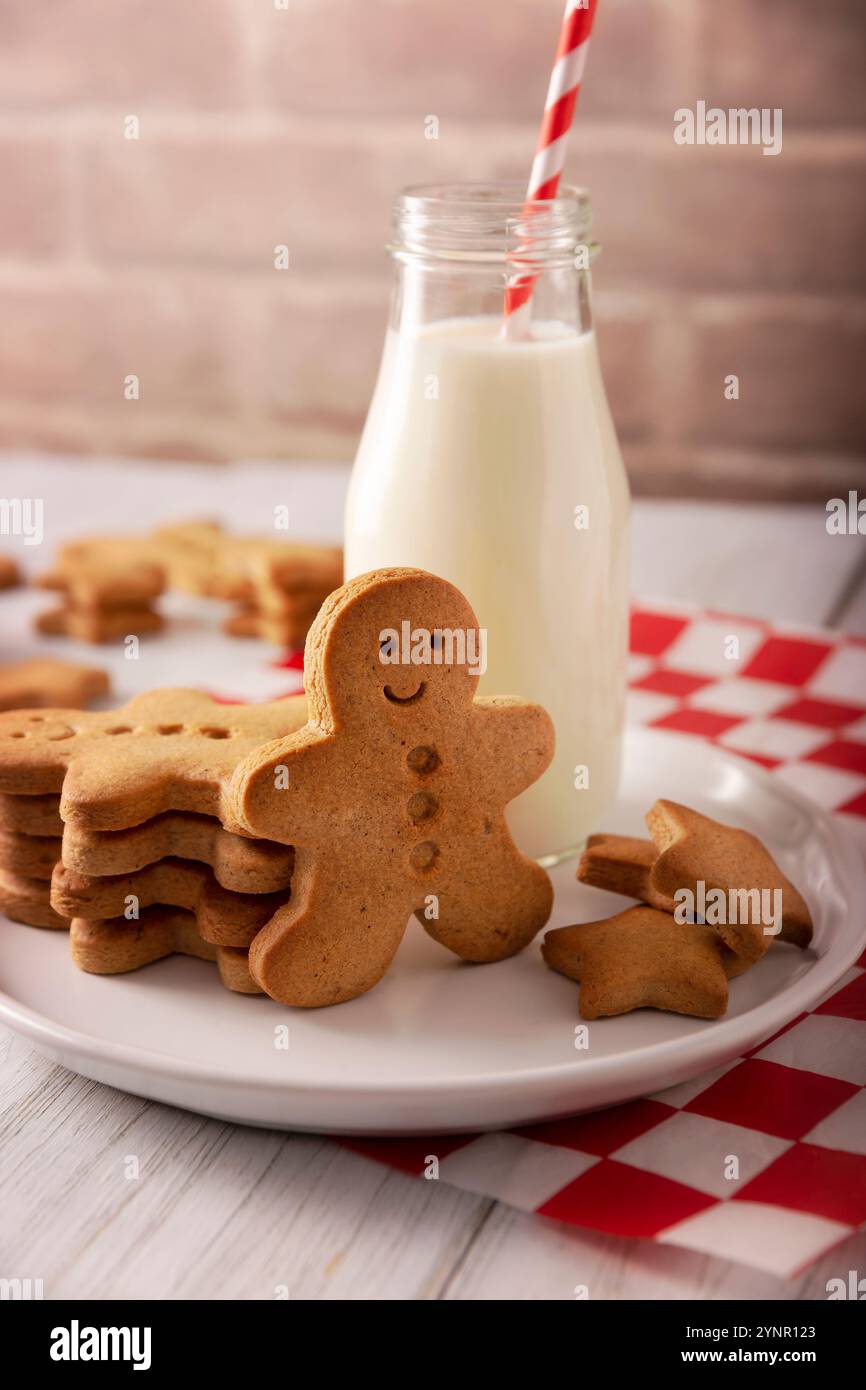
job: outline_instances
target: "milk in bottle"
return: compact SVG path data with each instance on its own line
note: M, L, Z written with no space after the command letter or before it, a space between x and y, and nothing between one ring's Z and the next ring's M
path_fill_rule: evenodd
M408 191L398 203L395 256L401 268L379 376L351 480L346 516L346 577L384 566L410 565L444 576L465 592L487 634L487 665L478 693L519 695L544 705L554 721L557 753L547 773L508 807L509 824L521 849L550 863L574 851L599 824L616 791L620 757L628 612L629 491L605 395L589 312L588 275L583 258L589 218L586 194L567 189L551 203L537 205L529 224L515 188L475 187ZM528 323L517 341L502 335L502 299L509 254L531 258L534 286Z

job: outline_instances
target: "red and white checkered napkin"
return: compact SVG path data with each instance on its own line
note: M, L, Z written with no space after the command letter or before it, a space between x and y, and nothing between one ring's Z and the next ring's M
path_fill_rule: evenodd
M426 1155L437 1154L441 1180L579 1226L697 1249L789 1277L866 1222L866 953L823 1001L755 1050L704 1077L614 1109L505 1133L403 1140L341 1140L350 1148L410 1173L421 1174ZM675 612L641 605L632 615L630 717L636 723L701 737L758 762L824 807L838 813L866 847L866 639L790 630L718 613ZM720 1174L718 1154L737 1153L742 1177L735 1184Z

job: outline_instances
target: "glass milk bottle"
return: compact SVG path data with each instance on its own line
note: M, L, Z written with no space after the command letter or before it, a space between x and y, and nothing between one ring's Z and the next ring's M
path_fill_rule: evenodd
M346 578L383 566L415 566L445 577L465 593L487 635L487 666L478 694L518 695L545 706L555 724L557 753L545 775L507 808L511 830L523 851L550 864L576 850L601 823L616 791L620 762L628 618L629 491L602 381L591 317L588 261L589 203L586 191L566 187L555 200L527 206L517 184L410 187L396 201L393 255L396 272L392 309L379 375L352 476L346 505ZM515 262L535 279L520 333L502 334L504 289L514 278Z

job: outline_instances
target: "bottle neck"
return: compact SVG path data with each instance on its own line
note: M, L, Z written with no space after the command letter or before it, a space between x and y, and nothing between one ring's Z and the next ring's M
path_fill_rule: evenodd
M589 242L590 212L588 196L580 189L564 189L560 197L544 202L526 203L521 189L515 184L428 186L404 191L395 204L395 235L389 249L395 262L396 280L390 325L399 332L413 332L430 323L458 319L502 319L507 286L529 279L532 288L524 314L524 334L531 334L533 324L554 323L579 334L591 328L590 263L594 249Z
M451 268L446 273L439 264L415 260L396 264L396 279L392 295L390 325L397 332L414 332L431 323L447 320L478 318L502 319L508 278L499 270L462 267L456 274ZM590 270L571 267L545 270L534 279L528 309L529 332L533 325L556 323L576 333L588 332L592 327Z

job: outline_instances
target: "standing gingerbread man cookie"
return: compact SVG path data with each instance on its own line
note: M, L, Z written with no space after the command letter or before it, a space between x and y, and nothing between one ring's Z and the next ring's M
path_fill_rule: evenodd
M251 754L237 768L230 790L232 814L247 832L296 847L291 901L258 934L249 953L253 977L269 995L286 1004L313 1007L349 1000L371 988L385 975L413 911L433 938L469 962L495 962L522 950L546 921L552 905L552 885L545 871L517 850L506 826L505 805L539 777L553 757L554 729L545 710L513 697L474 698L484 656L483 634L465 597L446 581L413 569L385 569L352 580L327 598L306 640L306 683L310 720L304 728Z

